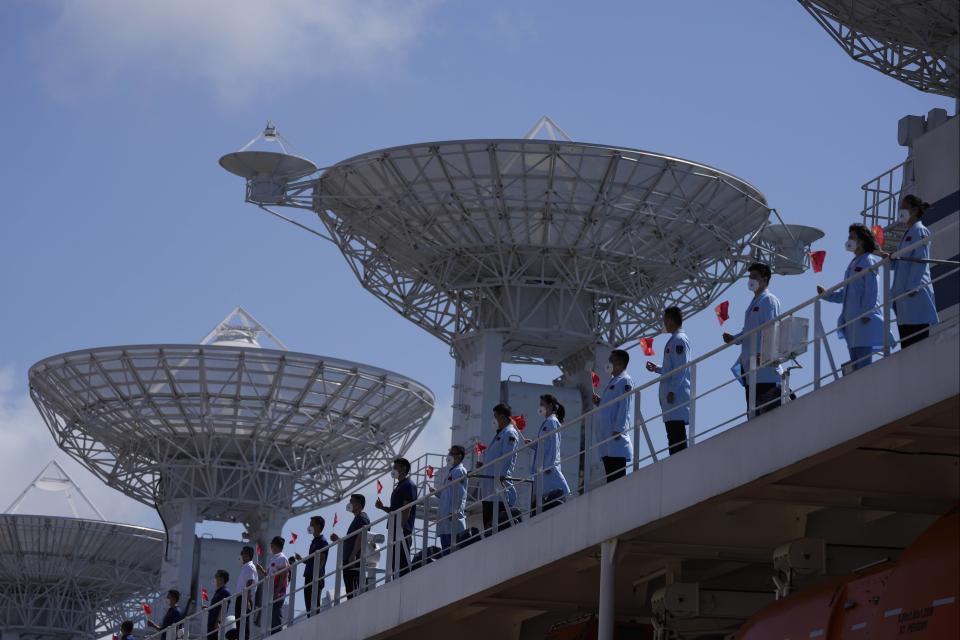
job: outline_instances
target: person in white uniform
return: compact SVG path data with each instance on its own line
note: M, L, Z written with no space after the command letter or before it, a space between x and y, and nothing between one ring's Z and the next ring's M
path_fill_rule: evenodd
M540 396L538 412L543 419L537 438L531 446L533 457L531 468L535 491L540 497L540 510L545 511L563 503L570 491L569 486L561 470L561 456L560 452L561 438L560 428L565 415L565 409L555 396L548 394Z
M891 292L896 316L901 348L905 348L928 337L930 327L939 323L929 264L931 246L929 242L902 253L892 264L894 274ZM931 232L920 220L928 206L913 194L904 197L899 214L899 221L908 227L898 246L898 251L929 237Z
M664 310L663 323L664 329L670 336L664 348L662 365L658 366L651 362L646 363L647 370L661 375L672 371L681 370L661 378L659 386L659 400L668 439L670 456L687 448L686 426L689 422L690 408L690 369L685 367L690 356L690 343L688 337L682 330L683 318L681 310L674 305Z

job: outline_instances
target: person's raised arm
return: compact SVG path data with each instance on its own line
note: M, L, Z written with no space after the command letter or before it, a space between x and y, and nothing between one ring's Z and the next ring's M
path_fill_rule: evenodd
M844 289L842 287L833 291L826 295L823 295L827 289L817 284L817 291L818 295L821 295L823 300L832 303L843 303L843 293Z

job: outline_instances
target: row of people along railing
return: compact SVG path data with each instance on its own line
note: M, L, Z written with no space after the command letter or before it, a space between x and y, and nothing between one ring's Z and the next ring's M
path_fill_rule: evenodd
M631 395L636 398L657 388L660 380L689 368L691 383L687 446L693 446L763 412L792 401L846 375L855 374L853 364L834 356L839 331L864 317L855 317L827 331L823 323L823 303L835 292L860 279L881 276L882 303L866 312L882 311L884 340L874 356L882 359L896 352L900 341L893 337L896 299L890 293L892 263L945 233L958 233L957 222L926 238L910 245L750 331L744 332L737 341L722 345L680 367L638 385L627 394L563 423L557 431L523 441L518 450L478 465L475 453L471 472L450 483L437 455L422 462L423 467L436 459L436 483L421 482L421 496L409 506L417 510L413 535L402 535L401 511L389 513L313 554L314 566L333 565L328 571L314 571L312 579L304 584L298 570L307 559L294 560L280 575L266 574L256 585L221 602L216 630L208 635L207 622L211 610L197 610L176 627L147 637L159 640L199 638L257 640L323 612L433 562L451 562L461 548L540 515L544 508L544 442L556 434L587 445L561 457L561 464L583 467L580 461L594 457L612 438L593 438L599 412ZM482 502L506 505L493 509L493 523L487 529L471 527L454 539L448 556L440 551L439 536L449 526L438 514L438 495L466 482L468 515L474 520ZM740 379L728 373L729 355L744 341L752 348L757 335L769 340L776 328L787 326L810 327L810 319L800 314L812 313L812 332L793 342L789 353L778 353L775 360L760 360L752 350L749 354L749 371ZM664 459L668 447L655 448L649 426L663 419L663 412L646 415L639 408L634 415L632 472ZM757 398L756 376L759 367L785 364L780 397ZM516 472L510 477L499 475L500 464L517 455L534 460L530 475ZM602 487L604 478L584 477L572 487L566 502ZM747 388L745 408L720 415L718 408L729 410L730 400L716 401L730 386L735 386L737 402L743 402L743 387ZM956 313L931 329L933 334L957 330L958 317ZM358 587L349 594L344 579L344 569L359 571ZM344 544L353 537L361 549L357 558L344 558ZM707 385L702 371L724 372ZM271 619L275 603L283 603L279 622ZM507 492L519 488L517 501L508 506ZM937 279L958 273L956 264ZM304 589L309 589L310 602L304 602ZM799 379L798 372L809 372L809 378ZM274 587L282 582L288 583L277 593Z

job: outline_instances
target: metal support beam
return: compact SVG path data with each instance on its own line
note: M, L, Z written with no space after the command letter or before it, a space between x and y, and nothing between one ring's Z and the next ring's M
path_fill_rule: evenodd
M615 559L618 540L614 538L601 543L601 556L600 560L601 568L600 575L598 623L598 640L613 640L615 621Z
M458 341L454 345L456 366L451 444L467 444L478 441L486 443L494 433L489 424L490 411L500 400L501 365L503 354L503 339L500 333L484 330Z

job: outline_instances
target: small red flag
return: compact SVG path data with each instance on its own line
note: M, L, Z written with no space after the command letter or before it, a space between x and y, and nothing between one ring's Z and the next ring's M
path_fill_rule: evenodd
M332 526L336 526L339 520L338 518L338 514L335 513Z
M652 356L655 354L653 346L653 338L640 338L639 342L645 356Z
M381 493L383 489L383 486L379 478L376 482L377 490L377 494Z
M263 551L262 546L258 543L257 542L256 549L256 555L259 557L263 555Z
M432 466L428 465L426 468L426 474L428 478L428 479L432 479L434 475L434 469Z
M725 321L729 319L729 301L723 301L715 308L715 312L721 327Z
M477 455L481 455L487 448L487 446L478 441L478 442L475 443L474 450L476 454Z
M826 254L826 250L819 250L810 253L812 268L814 273L818 273L822 271L825 259Z
M112 636L112 640L119 640L119 638L117 634L113 634Z
M204 602L208 601L208 592L206 588L201 588L201 598Z
M144 613L146 616L152 615L152 607L148 603L144 602L141 606Z
M295 544L298 538L298 534L295 532L291 532L289 542L289 544Z
M517 428L517 429L521 431L525 428L526 424L525 418L522 414L517 416L511 416L511 419Z
M592 384L595 389L600 387L601 381L599 376L596 372L592 371L591 372Z
M873 235L875 236L876 242L878 247L882 249L884 242L884 229L879 225L873 225L872 228Z

